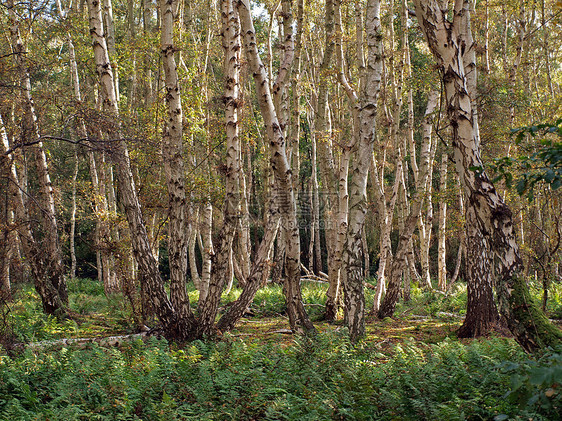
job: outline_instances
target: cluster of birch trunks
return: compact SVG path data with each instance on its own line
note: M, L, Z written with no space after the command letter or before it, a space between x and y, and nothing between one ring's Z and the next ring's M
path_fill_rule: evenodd
M512 213L483 168L477 102L477 48L470 25L475 5L469 1L356 1L352 5L333 0L324 2L315 27L311 29L309 5L302 0L281 0L269 8L269 28L246 0L227 0L195 3L172 0L126 2L126 18L114 19L111 0L62 3L56 0L51 24L60 26L69 90L76 105L94 101L88 112L74 113L66 140L74 147L70 244L70 276L76 276L75 237L79 157L86 157L95 225L96 270L107 294L122 292L130 301L140 326L150 314L156 316L168 338L186 340L231 330L251 305L256 292L270 279L282 281L290 327L294 332L311 333L315 330L302 301L301 278L312 273L328 283L325 318L332 321L342 314L353 342L365 335L366 307L378 318L392 317L401 294L408 297L411 281L432 289L430 247L432 243L434 185L444 196L449 171L456 171L453 203L465 220L451 277L447 275L447 200L440 196L437 221L437 288L444 292L457 279L463 252L466 262L464 277L468 287L468 312L463 328L466 335L480 334L498 321L498 310L518 341L529 351L559 342L562 336L530 299ZM30 60L22 35L22 9L11 0L7 0L5 14L11 59L19 88L17 100L22 111L21 134L15 137L9 122L0 121L2 170L7 180L6 224L18 229L5 230L3 263L19 252L28 266L46 313L64 315L69 306L59 217L44 142L57 140L57 133L46 133L34 104ZM128 124L132 108L150 109L158 100L165 113L156 123L161 155L160 177L167 193L165 208L148 212L141 196L143 177L131 156L136 152ZM122 64L116 47L120 37L134 43L139 34L159 34L157 68L151 68L139 48ZM429 86L421 94L414 85L413 50L425 49L434 69L428 72ZM375 302L365 303L365 279L371 275L370 250L377 250ZM243 293L219 315L220 294L231 289L235 279ZM24 153L33 168L35 192L28 190L27 171L19 163ZM213 185L218 177L222 184L220 215L214 214ZM164 280L159 265L161 245L167 249L170 281ZM260 138L263 162L257 166L248 132ZM197 306L191 306L185 285L189 278L200 292ZM508 77L515 82L522 52L519 47ZM86 19L89 27L78 38L71 22ZM299 201L304 195L310 204L305 227ZM81 84L84 63L91 64L88 89ZM9 290L10 264L3 264L3 289ZM89 59L76 56L83 48L84 37L89 37ZM371 239L366 221L376 222L376 245ZM410 27L417 24L424 39L412 40ZM200 190L193 189L193 173L206 180ZM125 21L126 35L116 31L116 21ZM520 24L520 46L530 30ZM220 125L220 141L210 139L218 132L211 123ZM381 8L392 23L382 24ZM522 1L520 21L527 16ZM490 61L486 47L485 64L489 69ZM255 197L258 183L263 197ZM212 164L220 150L219 165Z

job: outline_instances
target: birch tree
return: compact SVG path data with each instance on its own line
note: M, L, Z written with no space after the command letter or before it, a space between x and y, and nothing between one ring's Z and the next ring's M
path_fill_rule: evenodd
M168 244L168 249L170 272L170 298L176 312L178 312L180 318L192 318L186 287L188 234L187 227L187 213L188 207L184 177L183 118L180 87L176 63L174 55L176 51L173 37L174 11L177 7L176 0L160 0L161 36L161 51L165 82L166 98L168 111L166 124L163 131L163 143L162 147L165 173L167 182L169 199Z
M356 104L359 108L357 137L352 151L353 159L351 166L351 178L349 184L349 209L346 239L343 251L343 257L345 278L344 285L345 320L350 332L350 337L354 342L365 334L365 300L363 286L363 257L362 236L367 208L367 180L376 138L375 121L382 74L382 35L380 17L380 0L367 0L365 12L365 27L367 51L367 63L361 74L360 92Z
M7 2L9 17L9 32L14 61L21 83L21 92L24 111L23 122L25 134L30 137L24 140L30 144L31 151L40 189L40 194L37 200L40 210L39 214L44 237L42 246L46 256L44 272L45 279L38 278L38 282L49 282L57 292L59 299L42 295L43 307L48 314L65 313L64 306L68 305L68 295L62 260L60 241L58 237L58 224L56 214L54 193L46 155L41 138L40 130L31 91L31 80L29 74L25 47L21 38L19 22L13 0ZM38 289L38 293L48 290L50 286L43 286Z
M284 289L291 328L296 331L304 330L309 331L314 329L309 319L303 304L300 283L300 241L296 211L296 204L291 170L287 159L285 147L285 136L279 122L270 92L267 72L258 53L254 27L250 11L249 0L238 0L237 7L240 19L246 57L256 83L256 90L258 94L258 100L266 128L267 137L269 144L271 166L275 177L278 205L282 214L282 227L285 231L286 241L286 278L284 282ZM293 57L292 31L285 34L285 55L273 90L278 92L284 90L285 78Z
M232 251L234 236L239 224L241 212L240 205L240 148L238 114L240 99L240 53L241 47L239 18L236 8L231 0L223 0L221 8L223 48L225 52L224 66L225 72L225 85L223 99L225 110L226 153L225 167L224 171L226 176L225 189L225 197L223 215L223 223L217 247L215 251L212 263L212 275L206 300L200 303L199 311L203 331L209 331L213 326L221 294L226 282L229 272L230 263L232 259Z
M422 148L420 154L419 174L417 179L415 196L413 197L410 211L405 221L401 231L396 253L393 259L386 294L378 314L378 318L390 317L393 315L395 307L399 297L400 287L400 280L402 272L407 269L406 261L409 248L409 243L415 227L418 222L425 197L425 192L429 177L430 167L432 159L431 155L432 145L435 142L432 137L432 125L433 113L437 105L438 94L436 91L432 91L429 96L423 127L423 137Z
M117 178L121 200L125 209L131 235L134 256L139 268L139 274L156 313L163 325L167 336L180 340L187 339L193 332L192 328L194 321L186 309L187 317L180 318L166 292L159 272L157 263L152 252L134 182L127 144L120 138L119 121L119 113L113 77L112 67L109 61L108 51L105 39L99 0L87 0L88 7L91 37L97 71L101 87L104 109L111 121L111 128L110 135L117 137L112 153L117 169Z
M530 351L541 347L558 344L562 339L562 334L559 329L553 326L531 300L528 289L522 276L522 262L516 240L511 211L497 192L485 171L475 171L474 168L483 168L479 147L479 132L478 123L473 112L468 79L475 76L475 63L466 56L474 47L470 27L469 1L456 0L449 19L449 8L442 8L436 0L415 0L416 16L430 49L437 61L442 73L448 112L453 132L453 146L456 169L469 202L474 209L478 227L483 237L489 239L494 255L494 265L496 269L496 288L500 313L504 315L510 328L516 339L525 349Z

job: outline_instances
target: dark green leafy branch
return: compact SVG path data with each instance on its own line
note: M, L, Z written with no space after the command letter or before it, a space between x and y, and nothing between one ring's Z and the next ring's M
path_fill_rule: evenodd
M525 139L531 138L536 141L530 145L532 152L515 157L509 157L495 158L489 168L495 176L493 183L503 179L509 189L514 185L517 192L521 197L526 194L530 201L534 196L534 189L537 184L542 182L549 186L554 191L562 186L562 117L555 122L523 127L511 130L511 134L515 139L516 145L522 145ZM481 167L472 169L476 171L482 171Z

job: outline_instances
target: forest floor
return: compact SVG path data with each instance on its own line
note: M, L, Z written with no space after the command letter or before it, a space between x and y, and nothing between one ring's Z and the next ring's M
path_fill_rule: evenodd
M99 282L87 279L75 279L69 285L71 317L62 321L46 316L41 311L39 298L31 285L16 286L15 300L4 310L3 325L13 341L21 344L66 338L99 338L137 333L131 308L126 299L120 295L106 297ZM466 299L466 287L459 285L449 295L414 288L410 302L399 303L394 317L381 320L367 317L365 342L380 349L389 349L398 343L411 340L428 344L436 344L447 338L456 338L456 331L461 326L465 311ZM270 284L258 292L248 314L243 317L228 335L253 341L286 344L290 344L294 339L289 328L288 319L284 313L284 300L281 285ZM305 305L318 332L324 333L344 331L342 314L335 323L328 323L321 318L324 309L326 285L317 283L305 283L303 287ZM562 328L562 288L551 291L547 314ZM223 307L237 298L241 291L234 288L230 293L223 296ZM512 338L508 330L490 332L490 336ZM197 302L198 292L191 287L189 294L192 304ZM372 302L372 289L366 289L366 302ZM157 327L157 322L152 320L149 327ZM471 340L461 340L465 345Z

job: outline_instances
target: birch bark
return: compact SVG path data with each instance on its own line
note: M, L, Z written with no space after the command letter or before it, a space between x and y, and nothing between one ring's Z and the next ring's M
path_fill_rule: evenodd
M416 184L416 191L411 203L411 208L402 230L400 234L399 243L392 263L387 291L380 310L378 314L378 318L390 317L393 315L395 307L399 297L400 287L400 278L403 271L407 270L406 261L412 234L419 219L423 202L425 198L425 191L429 176L431 159L432 141L432 128L433 112L437 104L438 94L436 91L432 91L429 96L423 127L423 139L420 157L419 173Z
M167 112L167 120L163 132L162 150L168 190L169 209L168 220L168 243L170 274L170 298L173 305L180 318L191 317L191 311L186 288L187 266L187 248L188 244L187 215L188 206L185 187L184 170L183 125L181 94L176 62L174 56L176 49L173 37L174 15L173 11L177 6L177 0L160 0L161 32L161 53L164 72Z
M331 133L329 129L328 102L329 73L335 52L335 0L326 0L324 29L325 33L325 41L324 52L319 69L318 93L314 126L316 134L318 160L322 185L324 192L324 206L325 234L327 250L329 283L325 314L325 319L332 322L335 318L338 308L339 293L341 281L340 279L341 259L337 257L336 247L337 237L337 201L334 193L338 190L337 171L334 160Z
M375 120L382 75L382 35L380 17L380 0L368 0L366 5L365 24L367 51L367 62L361 76L361 90L358 103L359 107L359 128L355 145L352 150L354 154L353 161L351 165L351 177L349 185L349 210L347 232L343 253L343 257L345 277L344 288L345 320L350 333L351 340L356 341L365 334L365 300L363 286L363 262L361 238L367 209L367 181L375 140Z
M428 44L442 71L449 116L453 130L453 141L454 155L457 171L470 206L474 207L479 229L484 237L489 239L494 253L497 276L496 286L500 313L505 316L509 327L518 342L527 350L531 351L541 347L558 344L562 341L562 334L558 328L554 327L532 301L521 272L522 264L515 236L511 211L499 195L485 172L481 171L476 172L472 168L482 168L482 162L479 151L479 134L477 121L473 113L468 79L475 76L475 68L470 61L466 64L463 56L471 51L474 47L470 30L470 15L468 1L456 0L452 14L452 20L448 20L448 9L442 10L438 2L434 0L415 0L416 15Z
M248 0L239 0L237 3L247 60L255 80L260 108L266 128L270 152L270 161L274 174L277 187L277 198L282 217L282 226L287 236L286 267L286 278L284 284L285 295L287 302L287 310L291 327L295 331L310 331L314 328L308 317L304 307L300 285L300 242L296 211L296 205L291 170L288 163L285 148L285 138L275 110L269 88L267 72L258 54L255 32ZM280 83L290 64L292 51L286 49L276 85L281 88ZM285 37L286 45L292 44L292 33L287 33Z
M446 194L447 184L448 160L448 156L446 152L442 150L440 169L440 180L439 195L440 199L439 204L439 220L438 243L438 289L441 291L446 291L447 285L446 251L446 230L447 208Z
M46 156L41 139L40 132L31 91L31 82L28 69L25 47L21 38L18 20L13 0L9 0L8 3L10 40L14 58L21 82L24 107L24 124L26 132L31 137L25 141L36 144L31 147L41 193L38 199L38 203L41 208L40 215L41 225L44 231L44 243L43 249L46 256L45 266L45 274L48 278L44 281L50 283L57 290L60 297L60 303L68 305L68 295L62 260L56 214L54 194ZM52 307L44 302L44 310L51 314L65 311L63 307Z
M179 318L177 313L165 290L158 268L157 263L152 253L137 194L131 169L128 148L124 140L118 140L111 152L116 162L120 197L125 209L131 235L134 256L138 265L141 281L145 286L153 308L163 325L167 337L182 340L188 339L192 333L192 328L194 321L191 317ZM91 37L97 71L100 82L104 109L112 120L111 134L119 139L119 115L112 69L109 59L102 21L100 0L87 0L88 7Z
M221 9L223 46L225 54L224 66L225 72L225 85L223 99L225 107L226 152L225 169L225 198L223 214L223 224L212 262L212 272L206 300L200 303L200 319L203 331L208 334L213 328L221 294L227 281L233 274L233 268L231 268L233 242L235 233L239 226L241 213L240 204L240 148L238 114L240 95L239 81L240 77L240 52L241 48L239 16L232 0L223 0Z

